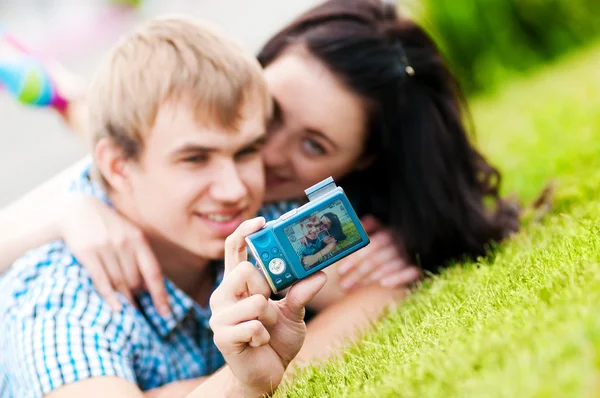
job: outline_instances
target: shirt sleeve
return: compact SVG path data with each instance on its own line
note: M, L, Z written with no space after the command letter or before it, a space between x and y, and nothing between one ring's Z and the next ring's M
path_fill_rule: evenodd
M27 292L28 297L19 301L21 305L13 306L8 314L3 314L2 337L0 335L3 369L14 396L23 397L40 397L66 384L99 376L117 376L132 382L136 382L129 345L133 324L127 321L123 316L112 311L90 286L83 285L75 280L59 278Z
M298 249L297 251L297 255L301 258L313 254L311 251L310 247L309 247L305 245L301 245Z

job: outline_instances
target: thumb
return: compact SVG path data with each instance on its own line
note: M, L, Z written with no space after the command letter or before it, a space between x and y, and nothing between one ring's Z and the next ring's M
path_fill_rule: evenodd
M320 271L292 286L283 301L284 306L287 310L287 317L296 321L303 321L304 317L306 304L309 303L327 282L327 277L325 273Z
M228 236L225 242L224 265L224 274L227 275L240 263L247 260L245 237L257 231L265 225L265 219L262 217L257 217L243 222L230 236Z

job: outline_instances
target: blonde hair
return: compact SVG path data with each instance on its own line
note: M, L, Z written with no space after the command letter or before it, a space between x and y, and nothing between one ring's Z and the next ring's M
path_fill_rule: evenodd
M254 57L246 53L239 44L205 25L191 19L176 16L153 19L144 23L114 46L95 74L89 92L88 130L94 147L100 139L107 137L120 147L128 158L136 158L143 149L144 137L153 127L159 107L167 101L185 96L191 105L199 124L216 123L229 130L235 130L240 117L241 108L246 101L260 98L264 100L265 117L269 117L271 104L260 65Z

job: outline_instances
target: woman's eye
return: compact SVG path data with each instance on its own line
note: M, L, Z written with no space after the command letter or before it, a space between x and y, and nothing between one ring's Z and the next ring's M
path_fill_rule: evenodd
M305 151L311 156L319 156L324 155L327 153L323 146L318 143L314 140L309 138L307 138L302 141L302 145Z

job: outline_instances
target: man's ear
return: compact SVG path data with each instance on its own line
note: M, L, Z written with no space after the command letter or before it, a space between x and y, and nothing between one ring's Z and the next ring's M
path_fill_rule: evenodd
M122 192L129 189L130 184L128 172L128 166L129 162L122 149L115 144L110 138L104 137L99 140L95 147L95 161L99 171L103 177L108 183L111 189L118 192Z

